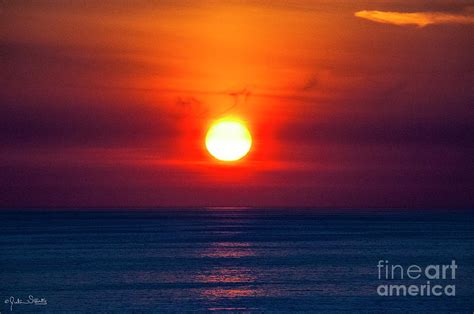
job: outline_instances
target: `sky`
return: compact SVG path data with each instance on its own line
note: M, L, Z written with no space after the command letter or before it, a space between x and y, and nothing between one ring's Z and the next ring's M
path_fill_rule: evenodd
M462 0L371 0L349 1L334 0L136 1L6 1L0 2L0 207L135 207L202 206L341 207L347 208L386 207L420 208L443 207L470 207L474 206L473 127L474 109L474 2ZM253 147L245 159L232 163L217 162L205 149L204 140L207 130L214 120L233 116L246 123L253 137Z

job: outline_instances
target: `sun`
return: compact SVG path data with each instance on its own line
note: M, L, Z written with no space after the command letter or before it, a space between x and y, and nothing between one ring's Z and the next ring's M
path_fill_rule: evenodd
M252 138L250 133L246 126L242 122L233 120L221 120L211 126L207 133L205 141L206 147L210 154L217 159L223 161L235 161L244 157L249 151L252 145Z

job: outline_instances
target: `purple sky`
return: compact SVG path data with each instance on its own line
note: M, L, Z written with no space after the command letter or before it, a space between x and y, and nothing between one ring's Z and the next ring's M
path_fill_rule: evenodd
M132 4L125 1L69 2L50 1L28 2L5 1L0 4L0 207L193 206L423 207L472 207L474 191L473 145L474 91L474 6L472 1L379 1L375 0L347 1L145 1ZM239 117L248 124L255 143L249 155L237 163L223 164L216 161L204 150L205 131L214 120L227 116Z

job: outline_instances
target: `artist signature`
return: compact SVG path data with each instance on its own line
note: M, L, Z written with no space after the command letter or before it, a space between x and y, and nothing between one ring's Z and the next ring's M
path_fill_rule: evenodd
M10 298L5 299L4 303L6 304L10 304L10 311L14 310L13 309L13 305L27 304L40 305L47 305L47 300L44 298L38 299L40 298L36 298L29 294L28 299L24 300L10 296Z

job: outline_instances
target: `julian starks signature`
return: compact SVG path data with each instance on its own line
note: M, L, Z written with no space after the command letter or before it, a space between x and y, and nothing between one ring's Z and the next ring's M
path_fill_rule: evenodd
M15 298L14 296L10 296L9 298L5 299L4 303L10 305L10 311L14 310L13 309L13 305L47 305L47 300L44 298L36 298L31 295L29 295L27 299L23 300L19 298Z

